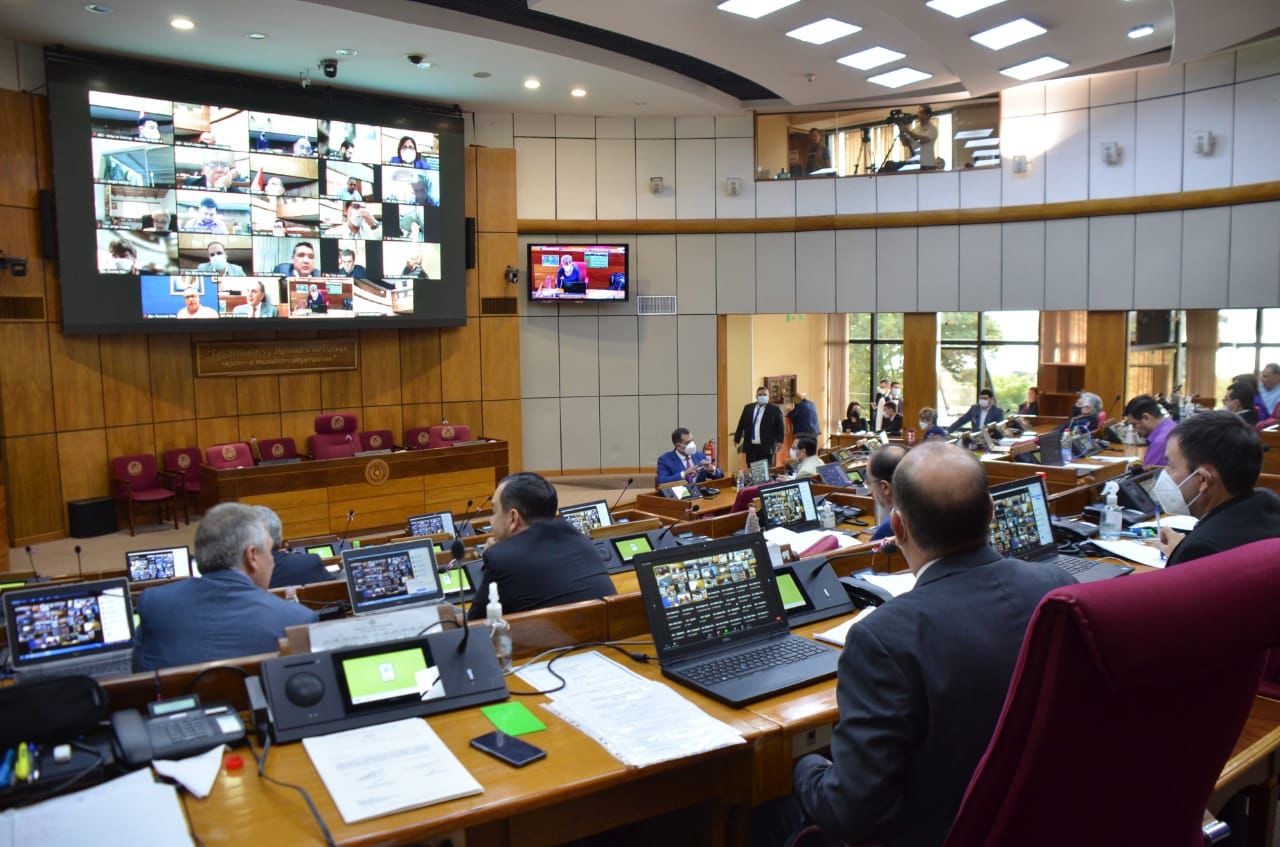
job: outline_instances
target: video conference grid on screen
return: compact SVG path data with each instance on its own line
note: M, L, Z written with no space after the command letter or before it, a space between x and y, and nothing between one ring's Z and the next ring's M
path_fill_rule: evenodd
M685 561L655 566L652 572L660 594L671 647L678 648L713 638L721 638L768 623L771 619L768 603L757 573L759 566L753 546Z
M15 632L8 634L16 658L37 657L44 658L79 653L106 645L128 641L132 636L123 589L110 589L105 592L29 598L14 602L13 611Z
M994 498L994 508L990 526L992 546L1005 555L1015 556L1022 552L1036 549L1052 542L1052 531L1042 486L1038 482L1017 488Z
M429 548L423 548L417 551L397 551L351 561L348 566L351 571L351 582L363 607L372 608L404 598L416 595L429 595L438 591L435 570L432 565Z
M530 299L538 301L615 301L628 299L628 258L627 245L530 245L528 249L529 260L528 281Z
M440 138L436 133L291 115L257 112L211 103L186 103L113 92L89 91L97 266L100 273L137 275L144 317L163 319L260 318L289 319L413 315L414 281L441 279Z

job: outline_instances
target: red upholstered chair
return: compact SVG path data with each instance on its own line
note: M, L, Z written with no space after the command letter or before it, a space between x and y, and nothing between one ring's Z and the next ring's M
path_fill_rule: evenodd
M828 534L798 554L798 558L802 559L818 555L839 549L839 543L833 535Z
M309 453L316 459L343 458L353 456L357 448L356 438L358 427L358 417L353 414L334 413L317 415L314 422L315 434L308 438Z
M997 728L969 786L944 847L1077 847L1083 844L1147 844L1168 847L1201 847L1203 811L1249 713L1269 649L1280 642L1280 539L1269 539L1154 574L1055 589L1043 600L1031 621Z
M389 430L374 430L370 431L363 431L358 434L359 447L360 451L383 450L389 450L395 448L393 433Z
M736 497L730 512L735 512L746 511L751 501L758 497L761 485L751 485L739 490Z
M299 458L295 440L291 437L287 437L260 439L257 443L260 461L266 462L275 461L281 461Z
M1274 699L1280 700L1280 647L1271 651L1269 660L1263 675L1263 679L1258 690L1261 695Z
M214 445L205 449L205 463L216 469L230 469L251 467L255 465L251 449L244 441L224 444Z
M427 449L430 443L430 427L414 427L406 430L404 446L408 450Z
M199 469L201 462L201 450L197 447L186 447L164 451L162 458L164 469L174 475L179 482L186 501L184 507L190 513L193 500L198 505L200 492Z
M441 425L429 427L429 448L448 447L459 441L471 441L471 431L469 425L453 425L443 421Z
M134 503L153 503L157 505L157 517L162 520L167 506L172 512L175 531L179 528L176 506L176 490L180 482L177 476L158 469L156 457L147 453L114 458L111 462L112 492L115 499L126 504L131 536L135 534ZM161 477L171 480L171 488L164 484Z

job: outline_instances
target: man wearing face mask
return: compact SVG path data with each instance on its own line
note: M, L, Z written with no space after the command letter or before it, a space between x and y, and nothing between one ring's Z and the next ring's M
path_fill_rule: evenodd
M691 436L688 429L681 427L673 431L671 437L674 449L659 456L657 462L657 480L659 485L680 480L700 483L708 479L720 479L724 473L714 465L698 447L696 440Z
M207 249L208 261L197 265L197 272L226 276L245 276L245 272L242 267L227 261L225 245L217 241L208 243Z
M734 436L735 446L745 454L747 464L763 459L772 463L774 454L785 437L785 426L782 413L777 407L769 403L768 390L762 387L757 390L755 403L744 406Z
M920 412L918 424L919 426L920 439L923 440L932 437L937 437L946 438L947 432L937 425L937 414L936 410L930 407L924 407Z
M1171 566L1268 538L1280 537L1280 497L1268 489L1255 489L1262 465L1262 445L1256 432L1232 412L1221 411L1199 413L1180 422L1171 432L1166 447L1167 463L1152 491L1164 512L1177 515L1190 515L1200 519L1194 530L1184 535L1165 526L1161 528L1159 543Z
M1165 416L1163 408L1149 395L1142 394L1132 398L1124 409L1125 422L1147 441L1147 448L1143 462L1148 467L1167 465L1166 448L1167 440L1175 425L1171 418Z
M790 453L790 460L797 463L794 475L797 479L818 476L818 467L824 464L817 454L817 442L813 437L802 436L794 440Z
M1235 414L1248 425L1256 427L1259 420L1256 408L1253 402L1255 395L1247 385L1240 383L1233 383L1228 389L1223 401L1224 409Z
M953 433L967 424L976 432L980 430L989 423L998 423L1004 420L1004 413L995 403L994 392L989 388L982 388L979 393L977 404L971 406L967 412L951 424L947 429L947 433Z
M882 404L881 409L880 423L877 429L889 435L902 435L903 420L898 411L897 404L891 400L887 400Z
M907 449L901 445L892 444L879 447L872 453L865 472L865 478L875 505L875 514L877 526L871 537L872 542L892 535L893 531L890 522L890 513L894 505L892 481L895 470L907 453Z

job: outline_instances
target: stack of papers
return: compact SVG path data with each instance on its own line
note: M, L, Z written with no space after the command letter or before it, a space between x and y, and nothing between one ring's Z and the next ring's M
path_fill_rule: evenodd
M438 623L440 619L439 606L392 610L378 614L315 623L310 625L309 632L311 652L316 653L416 637L424 629ZM438 626L432 631L439 631L442 627Z
M1140 522L1133 525L1133 529L1168 527L1179 532L1191 532L1198 523L1198 519L1189 515L1166 515L1160 519Z
M1140 542L1122 539L1118 540L1110 540L1092 539L1091 543L1097 547L1115 556L1144 565L1157 568L1165 568L1166 561L1163 552L1158 548Z
M847 636L853 625L863 620L878 608L874 606L868 606L856 615L843 623L830 630L815 634L815 639L843 647L845 643Z
M788 545L796 556L827 536L835 537L840 549L854 546L859 543L856 538L844 533L832 530L813 530L802 532L796 532L784 527L776 527L763 532L766 540L779 545Z
M96 847L183 847L193 844L175 787L155 782L149 769L144 769L86 790L20 809L11 809L0 816L0 847L15 845L92 845Z
M858 577L890 593L893 597L897 597L913 589L916 581L915 574L908 570L891 574L870 572L865 571L857 574Z
M595 651L556 659L555 670L566 682L565 688L547 695L552 702L544 707L592 738L623 764L640 767L694 755L745 742L739 733L723 722L713 719L670 687L644 678ZM542 662L520 670L517 675L536 690L549 690L560 684L546 669L548 663Z

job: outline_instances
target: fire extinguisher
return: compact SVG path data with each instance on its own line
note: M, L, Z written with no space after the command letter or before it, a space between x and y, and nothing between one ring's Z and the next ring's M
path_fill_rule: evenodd
M709 460L713 465L717 463L715 440L714 438L707 440L703 447L703 451Z

